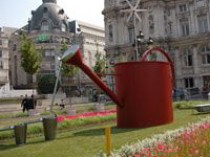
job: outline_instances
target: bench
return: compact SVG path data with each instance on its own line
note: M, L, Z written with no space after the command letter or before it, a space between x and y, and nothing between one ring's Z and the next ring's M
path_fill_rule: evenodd
M193 107L199 112L210 112L210 104L203 104L199 105Z

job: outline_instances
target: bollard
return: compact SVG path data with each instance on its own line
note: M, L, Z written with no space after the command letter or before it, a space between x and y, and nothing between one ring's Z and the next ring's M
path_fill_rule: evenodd
M108 156L111 154L112 145L111 142L111 128L110 127L106 127L105 129L106 143L105 145L107 157Z
M22 124L14 126L14 130L15 138L16 145L21 145L26 143L27 128L27 124Z
M47 117L43 118L43 123L44 133L45 139L46 141L50 140L54 140L56 136L57 122L57 118L55 117Z

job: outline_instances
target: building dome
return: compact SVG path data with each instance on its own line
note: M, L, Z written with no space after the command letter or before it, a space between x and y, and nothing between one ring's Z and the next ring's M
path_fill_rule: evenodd
M57 0L42 0L44 4L45 3L57 3Z
M36 11L32 11L32 18L30 22L30 27L28 28L32 31L33 30L42 30L43 23L49 27L49 30L52 30L56 28L61 28L63 23L64 24L65 24L67 29L68 21L68 17L65 13L63 9L57 5L57 1L55 0L43 0L43 4L41 6L40 5Z

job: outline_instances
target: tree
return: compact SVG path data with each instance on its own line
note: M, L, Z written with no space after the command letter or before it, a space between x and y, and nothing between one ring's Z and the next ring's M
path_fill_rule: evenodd
M54 87L56 81L56 77L54 75L50 74L42 76L39 80L38 78L38 92L42 94L49 94L53 93ZM59 87L59 86L58 84L57 91Z
M103 76L105 74L106 70L106 60L104 56L102 58L101 55L98 51L95 56L96 60L96 63L94 67L93 66L93 70L100 76Z
M73 65L67 64L62 64L61 69L61 73L64 83L62 86L63 88L63 90L66 94L67 96L71 90L70 89L70 83L69 78L72 78L78 73L79 69L79 68ZM62 54L68 49L68 45L65 43L64 43L61 48L60 50ZM66 78L68 79L65 79ZM67 80L69 81L66 81Z
M21 56L21 65L26 73L33 75L33 74L37 73L40 68L41 62L42 64L42 59L40 51L37 49L36 48L35 44L33 43L31 39L27 38L28 37L24 34L22 34L21 37L21 44L20 48Z

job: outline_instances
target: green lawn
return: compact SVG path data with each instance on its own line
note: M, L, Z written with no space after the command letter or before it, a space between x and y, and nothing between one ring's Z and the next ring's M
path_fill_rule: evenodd
M191 122L199 121L199 119L208 115L209 114L197 114L191 110L174 110L174 122L170 124L156 127L152 127L143 129L120 129L116 128L116 123L111 122L104 124L100 124L89 126L82 127L73 130L65 131L59 133L55 141L45 142L43 135L37 136L33 136L27 139L27 144L22 146L16 146L14 139L4 141L0 141L0 157L55 157L91 157L97 154L101 151L104 151L104 145L105 141L104 132L104 126L112 126L112 141L114 149L119 149L123 145L127 143L134 143L138 140L141 140L154 134L163 133L164 131L184 126Z

